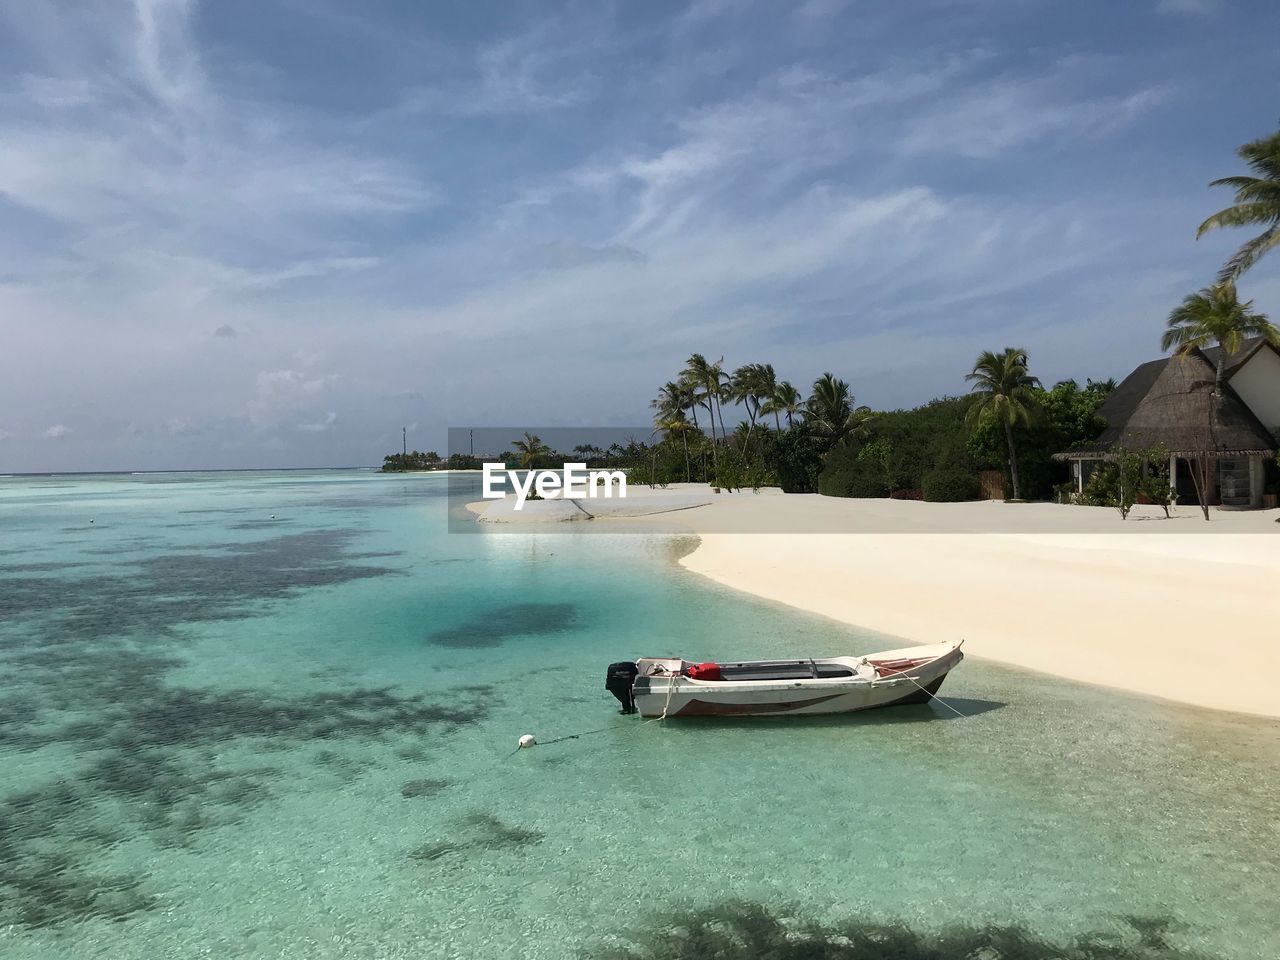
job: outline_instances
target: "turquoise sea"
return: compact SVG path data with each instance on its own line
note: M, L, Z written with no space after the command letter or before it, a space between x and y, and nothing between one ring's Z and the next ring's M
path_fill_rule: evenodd
M649 723L620 715L602 683L608 662L657 652L706 659L870 650L892 641L711 586L674 563L690 541L625 535L446 534L447 479L338 471L0 479L0 955L7 960L209 958L897 957L1255 958L1280 956L1280 722L1178 707L967 660L942 689L964 717L933 705L834 719ZM580 735L516 753L516 737L528 731L544 741ZM1000 584L991 584L991 617L1002 617ZM1089 598L1080 597L1080 630L1089 630Z

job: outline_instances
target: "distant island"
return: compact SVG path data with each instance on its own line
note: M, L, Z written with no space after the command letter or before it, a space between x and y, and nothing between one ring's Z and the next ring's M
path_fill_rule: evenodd
M659 448L632 437L627 437L625 443L616 442L605 448L588 443L576 445L571 452L558 452L545 443L539 436L526 431L522 436L511 440L511 449L492 454L484 453L476 455L459 453L442 457L435 451L421 452L417 450L387 455L380 470L385 473L451 470L480 470L485 462L503 463L507 469L561 469L566 462L581 462L591 466L625 470L639 482L665 485L670 481L681 477L668 477L657 462Z
M388 473L401 472L413 472L447 470L481 470L481 459L467 454L454 454L448 457L442 457L435 451L422 452L415 450L385 456L380 472Z

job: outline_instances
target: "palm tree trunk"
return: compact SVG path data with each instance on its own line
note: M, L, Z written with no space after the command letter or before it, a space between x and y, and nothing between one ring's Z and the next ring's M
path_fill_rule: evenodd
M1204 521L1210 521L1208 498L1212 477L1210 465L1216 461L1211 460L1206 452L1201 456L1190 461L1189 465L1198 502L1202 510Z
M681 433L683 444L684 457L686 465L686 482L691 482L691 472L687 436L687 430L682 430Z
M747 452L758 413L759 407L759 400L754 401L754 407L752 397L747 397L746 402L750 422L747 433L743 443L743 455L747 458Z
M775 429L780 433L780 417L779 413L777 409L773 411L775 414Z
M1006 419L1004 426L1008 450L1012 486L1013 500L1021 500L1020 486L1015 445L1011 425Z
M714 395L710 392L710 388L708 384L708 393L706 399L708 410L711 431L712 447L713 470L718 473L718 459L716 439L714 404Z
M1208 497L1211 493L1214 469L1217 461L1210 459L1207 453L1196 462L1192 472L1197 494L1205 521L1210 521ZM1219 353L1215 369L1215 385L1209 415L1209 434L1212 439L1215 433L1217 407L1221 401L1226 355L1226 349L1220 340L1218 344Z

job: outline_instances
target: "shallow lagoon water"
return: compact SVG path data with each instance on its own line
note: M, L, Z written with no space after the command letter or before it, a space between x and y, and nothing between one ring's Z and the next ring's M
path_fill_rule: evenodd
M673 563L689 541L633 536L446 534L446 478L347 472L0 479L0 951L6 958L305 957L547 958L663 949L657 933L725 903L828 924L886 924L928 936L947 927L1019 926L1036 942L1064 943L1094 931L1145 956L1248 958L1280 955L1273 907L1280 884L1280 723L1183 708L967 660L942 689L964 718L933 705L847 718L653 724L621 716L601 684L609 661L656 652L706 659L865 650L893 642L712 586ZM514 753L523 732L568 740Z

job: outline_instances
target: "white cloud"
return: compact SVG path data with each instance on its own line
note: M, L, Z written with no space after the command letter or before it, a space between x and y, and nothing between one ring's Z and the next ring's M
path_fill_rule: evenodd
M324 432L333 427L337 420L337 414L333 411L327 411L323 417L317 421L302 423L298 424L296 429L301 432L308 433L319 433Z
M254 396L248 405L248 414L250 422L259 427L268 427L306 411L314 410L320 400L339 380L336 374L321 374L295 369L279 369L260 372L257 376Z
M1127 156L1111 139L1142 119L1143 150L1163 149L1155 106L1200 82L1203 61L1169 67L1142 52L1063 63L1028 55L985 19L944 0L918 36L884 6L813 0L799 9L700 0L683 17L592 8L504 36L426 36L338 3L309 2L296 34L300 47L337 16L345 62L326 64L322 83L302 56L263 64L229 32L203 36L231 15L195 16L195 1L0 3L1 41L19 47L0 97L0 337L22 348L0 352L0 409L24 411L5 454L27 442L34 469L61 449L103 465L114 442L124 468L149 455L163 467L184 447L242 466L278 462L378 462L397 424L419 422L418 446L442 448L441 424L583 417L632 424L645 417L650 392L694 348L740 362L765 359L801 386L827 366L849 378L867 402L911 402L943 391L973 352L1029 330L1026 345L1079 375L1100 374L1096 342L1114 342L1094 314L1130 338L1110 352L1131 366L1159 337L1143 329L1143 313L1214 267L1239 238L1182 239L1204 207L1194 149L1167 152L1158 176L1133 181L1106 171ZM1122 275L1135 265L1181 279L1139 298ZM73 423L75 444L42 443L36 424ZM1075 36L1055 38L1054 50L1077 49ZM1186 197L1172 195L1175 176L1190 183Z
M569 108L599 94L599 81L577 62L595 52L593 43L580 37L586 25L577 17L574 31L553 18L480 47L470 61L454 64L446 76L433 83L411 86L389 115L429 113L467 117L542 112Z
M1125 95L1081 99L1067 95L1060 76L1049 76L1032 83L1023 78L1001 79L963 88L939 99L934 109L912 117L900 145L909 154L957 154L971 158L994 159L1027 144L1055 135L1094 137L1111 133L1167 99L1167 91L1159 87L1141 89Z
M114 278L146 284L151 273L165 272L196 289L242 291L370 267L378 261L349 244L329 239L332 224L353 217L378 219L397 216L431 205L435 193L408 164L365 148L361 139L312 129L310 115L281 108L249 88L216 83L207 70L192 32L193 0L135 0L131 16L121 16L116 4L47 4L31 22L20 12L11 13L16 25L27 27L29 69L15 92L0 98L0 198L45 218L70 232L71 242L57 248L66 268L101 284Z
M59 423L51 426L44 431L45 438L58 439L63 437L71 432L69 427L63 424Z

